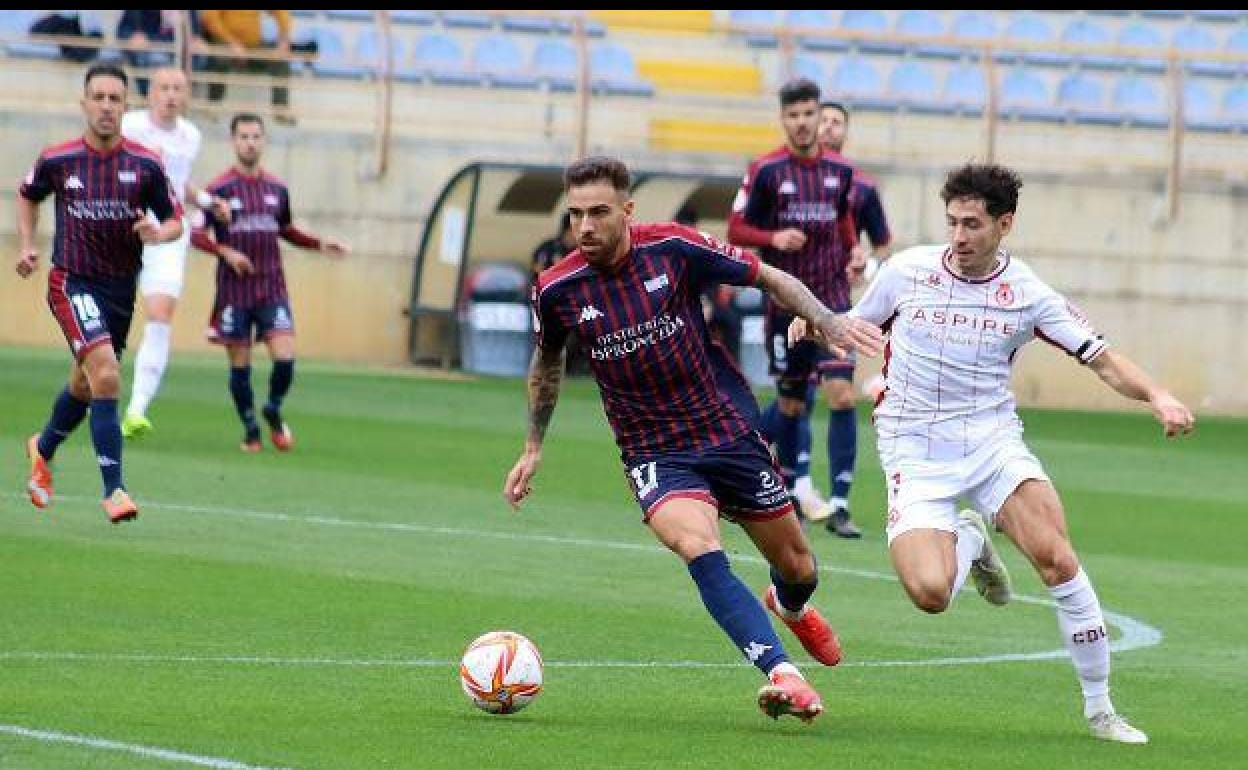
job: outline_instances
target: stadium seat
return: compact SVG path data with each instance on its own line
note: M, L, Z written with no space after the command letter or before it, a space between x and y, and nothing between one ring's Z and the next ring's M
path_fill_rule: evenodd
M1126 24L1120 29L1117 38L1117 44L1126 47L1162 49L1166 47L1161 33L1152 25L1139 21L1134 21ZM1164 69L1163 59L1150 57L1132 57L1127 60L1127 66L1145 71L1159 72Z
M435 16L433 12L428 10L389 10L391 22L398 24L417 26L431 26L435 20Z
M362 30L355 41L355 63L372 73L380 73L382 61L381 40L376 28L370 25ZM390 39L390 68L395 75L401 77L406 73L401 71L406 65L407 47L404 40L397 34L391 32Z
M321 77L348 78L363 78L367 73L367 69L359 65L348 55L346 47L338 30L332 27L311 27L308 32L317 45L317 59L310 65L314 74Z
M777 27L780 23L780 17L778 12L774 10L753 9L730 10L729 20L731 24L738 25ZM746 44L755 47L776 47L777 39L774 34L767 32L752 32L745 32Z
M1184 102L1183 106L1184 122L1189 128L1207 131L1228 131L1232 128L1231 124L1220 117L1217 100L1208 85L1187 77L1184 84Z
M1123 123L1123 116L1107 109L1104 86L1101 80L1084 72L1077 70L1064 77L1058 84L1057 99L1059 107L1063 109L1067 117L1077 122L1106 125L1117 125Z
M791 74L793 78L804 77L818 84L822 90L827 90L829 82L826 71L822 63L818 58L809 55L797 54L792 58Z
M904 9L896 19L895 31L902 34L920 36L937 37L945 35L944 25L940 16L935 11L924 9ZM913 46L914 53L926 57L955 59L960 58L962 50L954 46L920 43Z
M534 50L531 70L533 74L555 91L575 91L578 76L578 54L570 43L559 39L547 39L539 41Z
M887 94L901 106L915 112L948 113L953 111L953 107L938 98L939 88L936 74L931 64L916 60L903 60L895 66L888 80Z
M653 86L639 76L631 51L617 44L605 42L596 44L592 49L590 57L591 83L594 88L605 90L607 94L642 96L651 96L654 92Z
M506 32L538 34L549 34L556 31L555 19L535 16L516 16L508 15L501 18L502 29Z
M1020 66L1010 69L1004 76L1000 84L1000 103L1002 115L1026 120L1059 121L1064 119L1064 114L1053 106L1053 101L1048 85L1045 80L1033 71Z
M436 84L457 85L477 85L481 83L480 76L466 68L463 53L459 43L453 38L441 32L431 32L422 36L417 42L414 49L413 62L416 72Z
M826 10L806 9L786 11L784 23L786 27L808 29L816 32L821 31L830 31L835 29L835 23L832 13ZM849 46L846 41L838 38L815 35L801 35L798 39L798 44L805 48L813 50L844 50Z
M1139 11L1141 16L1159 19L1170 20L1176 20L1184 18L1188 12L1181 9L1147 9Z
M884 80L874 65L859 55L851 54L842 58L833 73L830 85L830 93L826 94L829 98L847 102L854 106L870 109L895 109L897 105L895 101L884 97Z
M1077 17L1066 26L1062 35L1062 42L1071 45L1094 46L1108 46L1113 44L1113 38L1106 27L1088 18ZM1104 69L1121 69L1126 67L1126 60L1122 57L1100 54L1075 54L1075 61L1083 66Z
M959 64L950 69L946 76L941 99L957 113L979 115L987 104L988 92L985 73L981 66L970 64Z
M1057 42L1057 37L1050 25L1038 13L1023 11L1012 15L1005 31L1006 40L1050 46ZM1002 52L1000 59L1025 62L1029 64L1044 66L1067 66L1072 59L1069 55L1052 51L1037 50Z
M1188 24L1175 29L1171 39L1173 47L1186 53L1213 53L1218 51L1218 40L1204 25ZM1230 63L1197 59L1188 62L1188 71L1196 74L1229 77L1235 74L1237 67Z
M1238 84L1228 89L1223 96L1221 114L1222 120L1235 128L1239 132L1248 132L1248 84Z
M534 89L539 85L538 78L528 72L526 67L523 53L514 39L504 34L493 34L479 38L474 47L473 58L473 69L484 76L488 85L499 88Z
M1119 78L1113 90L1112 105L1122 111L1133 125L1152 127L1163 127L1168 124L1166 100L1159 87L1152 82L1134 74L1127 74Z
M951 32L956 38L971 40L985 40L995 38L997 34L996 21L992 15L983 11L964 11L955 17L951 25Z
M1242 10L1222 9L1213 9L1211 10L1197 10L1193 12L1196 18L1202 21L1221 22L1243 22L1248 20L1248 12Z
M887 33L889 28L888 19L884 12L876 9L855 9L844 10L841 16L840 25L844 30L882 35ZM851 41L850 48L866 52L890 54L895 55L904 52L904 46L891 42L867 40Z
M441 18L444 26L448 28L460 28L485 30L493 28L494 20L490 14L468 11L441 11Z
M1228 36L1224 44L1225 53L1233 54L1244 57L1248 57L1248 24L1238 27ZM1237 64L1231 64L1236 70L1240 76L1248 75L1248 60Z
M15 58L24 58L56 60L60 58L59 48L56 44L27 41L31 24L40 16L39 12L31 10L7 10L0 13L0 35L8 41L4 45L8 55Z

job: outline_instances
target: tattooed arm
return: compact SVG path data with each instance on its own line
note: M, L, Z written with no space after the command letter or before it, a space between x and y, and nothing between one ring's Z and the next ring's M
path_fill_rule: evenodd
M841 353L850 350L856 350L867 355L876 355L882 350L882 335L877 327L863 320L832 312L799 280L786 272L764 264L759 273L758 286L765 291L778 303L805 321L807 327L811 329L810 335Z
M541 460L541 448L558 399L564 374L565 355L562 345L557 351L549 351L539 344L533 353L528 376L528 427L524 450L506 478L504 489L504 497L513 508L518 509L520 503L531 491L530 483Z

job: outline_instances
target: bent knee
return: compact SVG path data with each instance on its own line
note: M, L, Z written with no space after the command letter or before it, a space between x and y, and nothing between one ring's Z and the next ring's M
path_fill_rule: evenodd
M818 577L815 561L808 549L793 549L780 556L773 565L782 578L788 583L805 584L816 582Z
M949 589L943 586L938 586L907 587L908 592L915 607L929 614L938 614L944 612L949 606L951 598Z
M778 399L778 409L784 416L792 418L800 417L805 413L806 409L805 402L799 399L783 398Z

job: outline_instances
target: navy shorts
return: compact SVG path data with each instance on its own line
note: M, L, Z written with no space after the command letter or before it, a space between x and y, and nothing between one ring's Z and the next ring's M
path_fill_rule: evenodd
M249 307L216 304L208 335L212 341L222 344L250 344L254 341L261 341L278 334L294 334L293 320L288 301L282 300Z
M812 340L804 340L790 348L787 343L787 329L794 317L790 315L769 315L766 320L766 335L771 375L776 378L777 391L780 396L805 400L808 385L812 380L837 379L852 380L856 359L852 350L844 359Z
M137 287L137 278L109 279L88 278L72 274L59 267L53 267L49 274L47 302L63 333L76 360L81 361L89 350L109 342L119 360L124 348L132 320Z
M625 468L636 499L643 512L643 520L647 520L664 504L676 498L690 498L704 501L716 507L722 516L736 520L762 521L783 516L793 510L781 473L768 449L755 431L730 442L698 452L673 452L628 459Z

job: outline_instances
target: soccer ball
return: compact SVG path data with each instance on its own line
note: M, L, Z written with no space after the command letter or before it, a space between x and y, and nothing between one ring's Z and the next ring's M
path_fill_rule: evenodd
M526 636L510 631L493 631L482 635L471 642L462 657L460 669L461 685L465 693L477 707L490 713L507 714L521 710L541 693L543 680L543 662L537 647Z

